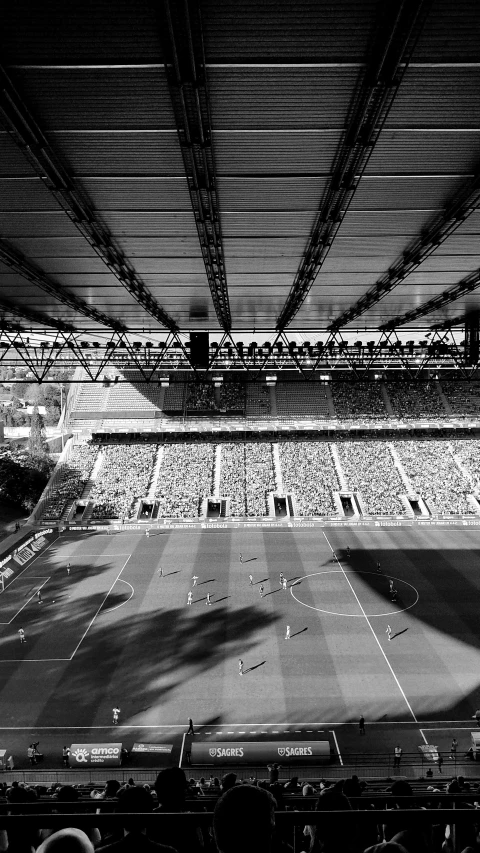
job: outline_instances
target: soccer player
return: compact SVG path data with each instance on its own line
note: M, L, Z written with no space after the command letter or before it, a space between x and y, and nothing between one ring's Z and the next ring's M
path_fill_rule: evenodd
M20 639L21 644L26 643L26 638L25 633L23 628L21 627L18 631L18 632Z
M389 582L389 589L391 595L394 589L394 584L393 580L390 579Z
M191 586L195 587L197 584L198 576L193 575L195 576L192 577L193 585Z
M281 587L283 587L284 577L283 572L280 572L279 580L280 586Z
M286 630L285 640L289 640L291 637L291 632L290 627L291 626L287 625Z
M149 537L150 533L149 529L147 528L145 532L147 538Z
M337 556L335 552L336 551L332 551L332 561L335 562L337 561Z
M249 585L253 585L253 577L251 573L249 576Z
M161 577L163 577L164 576L163 572L163 568L160 566L158 569L157 574Z
M380 562L377 562L377 564L376 569L377 573L381 573L381 567Z
M188 728L186 734L187 735L195 735L194 727L193 726L193 722L192 718L188 718Z
M287 580L284 576L282 583L282 587L285 592L287 589Z
M391 640L392 630L389 624L387 624L386 633L389 641Z
M365 722L363 714L362 714L359 719L359 734L361 735L365 735Z
M242 676L243 674L243 665L244 667L243 660L241 659L239 659L238 664L239 675Z
M206 605L210 605L210 607L212 603L211 600L212 593L208 592L207 595L206 601Z
M118 726L118 722L120 710L119 708L115 706L112 710L113 720L113 724Z
M242 563L243 563L243 557L241 553L239 555L239 562Z
M394 587L390 590L391 594L391 599L392 603L395 603L397 600L398 592L396 588Z
M263 584L261 584L259 589L260 597L264 598L263 597L264 592L264 588Z
M190 591L188 592L187 601L187 605L191 606L193 599L193 595L192 591Z
M70 561L67 565L67 576L70 576L71 568L71 566Z
M346 551L346 555L347 559L350 559L351 552L350 551L350 547L347 546Z
M38 590L37 591L37 596L38 604L42 604L43 602L41 591L40 589Z
M458 742L455 737L454 739L453 737L451 744L450 751L450 756L452 760L456 760L456 756L458 744Z

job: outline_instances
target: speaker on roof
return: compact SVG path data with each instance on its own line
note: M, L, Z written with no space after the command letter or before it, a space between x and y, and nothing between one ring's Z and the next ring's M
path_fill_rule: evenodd
M193 366L200 369L207 369L209 362L209 332L197 332L195 333L190 333L190 356Z
M465 359L466 365L473 366L477 364L479 359L479 312L473 312L467 316L465 322Z

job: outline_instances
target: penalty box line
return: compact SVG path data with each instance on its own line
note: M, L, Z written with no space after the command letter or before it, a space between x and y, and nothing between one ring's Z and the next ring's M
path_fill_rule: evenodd
M14 615L8 622L0 622L0 625L10 625L23 610L32 600L37 594L38 590L42 589L45 585L51 578L51 576L32 576L32 580L37 579L43 579L44 581L33 594L29 597L18 611Z
M371 623L361 603L359 598L346 573L337 556L336 560L360 608L368 626L376 642L402 696L413 719L419 726L420 733L426 744L428 742L420 727L420 725L404 691L383 648ZM332 553L336 554L325 532L323 531L324 537Z
M109 596L115 585L119 579L129 560L132 554L130 553L117 576L111 585L105 596L88 625L69 659L67 660L73 660L74 657L79 648L96 619Z

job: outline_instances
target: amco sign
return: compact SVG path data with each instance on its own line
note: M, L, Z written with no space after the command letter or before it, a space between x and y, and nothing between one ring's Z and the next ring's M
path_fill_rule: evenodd
M122 743L96 743L94 744L73 744L70 746L69 763L69 767L84 768L100 765L107 766L120 766L121 762Z

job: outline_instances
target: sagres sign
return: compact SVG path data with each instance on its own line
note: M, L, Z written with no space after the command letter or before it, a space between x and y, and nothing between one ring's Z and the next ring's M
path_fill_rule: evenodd
M73 744L70 746L69 763L69 767L82 768L90 767L96 765L120 766L121 762L122 743L96 743L94 744Z
M252 742L214 742L210 741L202 742L196 741L192 743L190 756L191 764L255 764L270 761L283 762L317 763L330 761L330 744L328 740L303 742L296 741Z

